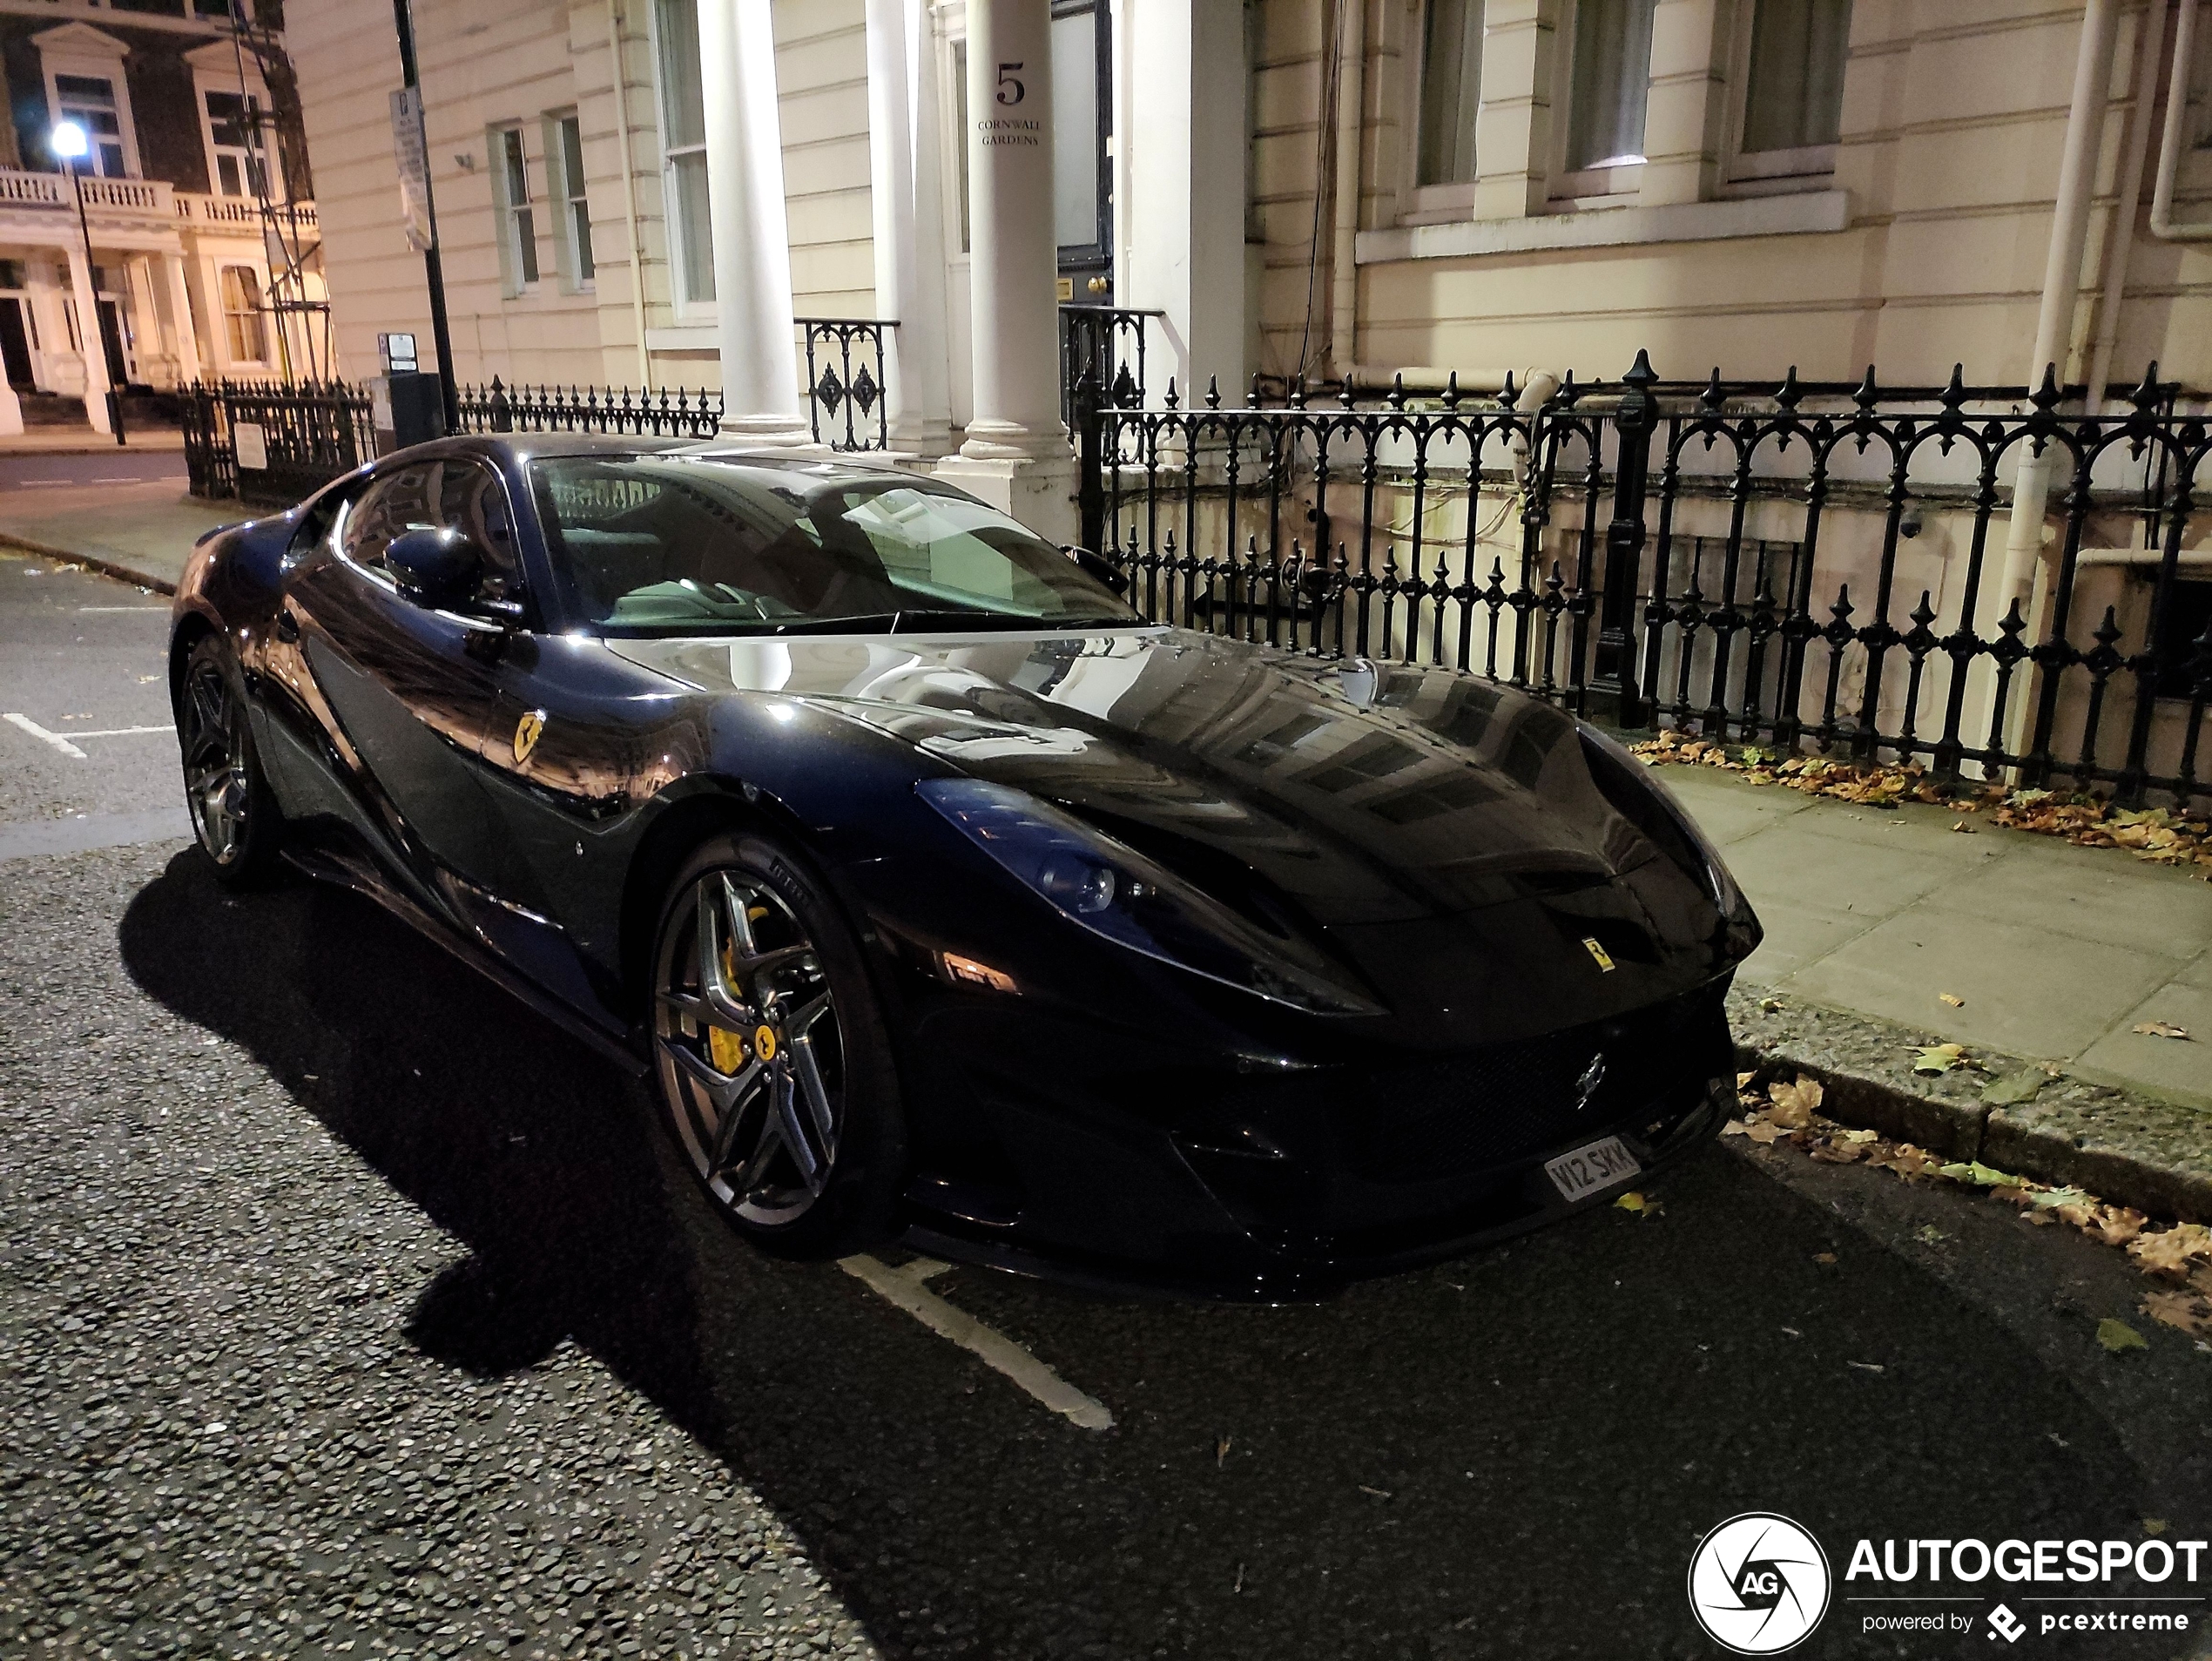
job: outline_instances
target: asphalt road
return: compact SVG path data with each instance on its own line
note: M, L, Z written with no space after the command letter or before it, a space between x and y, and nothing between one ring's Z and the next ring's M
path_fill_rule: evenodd
M293 881L244 899L222 894L181 842L138 841L0 861L0 1654L600 1654L1271 1658L1708 1657L1683 1590L1697 1539L1738 1511L1784 1512L1825 1543L1840 1599L1797 1655L1908 1657L2010 1652L1979 1624L1955 1638L1872 1637L1842 1570L1856 1537L2129 1539L2212 1535L2212 1354L2135 1313L2143 1283L2124 1256L1990 1202L1902 1185L1887 1174L1718 1146L1654 1185L1656 1215L1604 1209L1521 1242L1308 1307L1258 1309L1094 1298L962 1267L929 1282L1111 1409L1112 1430L1075 1427L838 1269L752 1256L725 1237L649 1132L636 1085L357 898ZM0 711L88 732L163 721L158 618L85 607L141 604L134 590L0 558ZM160 735L87 739L83 760L0 721L0 856L29 824L124 827L173 793L174 751ZM2089 1657L2212 1655L2200 1638L2031 1635L2020 1653ZM2114 1358L2094 1340L2101 1316L2131 1320L2150 1347Z
M0 490L185 479L186 472L182 449L111 448L75 452L30 452L0 456Z

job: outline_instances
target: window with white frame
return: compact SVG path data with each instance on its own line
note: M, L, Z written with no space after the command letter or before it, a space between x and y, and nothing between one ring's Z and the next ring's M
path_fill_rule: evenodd
M207 140L212 163L212 179L216 193L233 197L281 193L273 185L264 136L266 116L260 96L233 91L206 90L202 96Z
M261 276L256 267L242 265L226 265L219 269L219 286L226 341L232 361L239 363L260 363L267 361L266 321Z
M563 285L572 289L590 287L596 273L578 115L570 112L549 117L546 122L547 169L551 195L556 208L556 253Z
M534 287L539 279L535 210L529 191L529 176L523 132L517 125L493 129L489 134L496 218L500 233L500 255L503 292L511 298Z
M1554 196L1575 197L1614 193L1633 187L1635 174L1625 171L1642 165L1655 0L1573 0L1570 22L1571 43L1564 61L1565 111Z
M111 179L128 177L128 159L113 77L57 73L52 78L58 120L77 123L87 135L90 149L82 164L86 170Z
M659 85L660 130L671 244L670 253L678 306L703 306L714 301L715 284L704 125L704 96L696 0L655 0L654 16Z
M1472 183L1475 177L1475 122L1480 96L1484 0L1427 0L1422 33L1415 184L1423 187Z
M1737 180L1832 172L1840 125L1844 70L1847 56L1852 0L1754 0L1738 58L1743 94L1737 112L1729 176Z

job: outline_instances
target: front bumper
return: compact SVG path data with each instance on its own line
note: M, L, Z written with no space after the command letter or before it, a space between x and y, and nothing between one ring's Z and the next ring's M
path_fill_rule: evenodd
M1727 980L1615 1019L1447 1056L1390 1057L1376 1066L1244 1070L1116 1069L1072 1053L1045 1083L970 1059L962 1070L967 1096L989 1129L964 1171L956 1158L924 1174L909 1192L916 1248L1096 1286L1265 1300L1325 1297L1352 1280L1442 1259L1612 1199L1629 1180L1568 1203L1544 1172L1545 1161L1608 1136L1619 1136L1648 1175L1704 1144L1732 1111L1734 1057L1722 1007Z

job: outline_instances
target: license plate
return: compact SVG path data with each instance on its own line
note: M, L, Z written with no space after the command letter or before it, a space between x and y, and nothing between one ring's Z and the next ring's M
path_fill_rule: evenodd
M1617 1137L1608 1137L1545 1162L1545 1170L1564 1198L1571 1203L1641 1172L1641 1165Z

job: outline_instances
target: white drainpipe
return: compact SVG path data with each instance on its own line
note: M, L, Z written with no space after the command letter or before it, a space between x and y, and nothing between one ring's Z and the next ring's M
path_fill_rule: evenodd
M2050 365L2062 381L2079 289L2097 158L2107 106L2118 17L2117 0L2088 0L2080 38L2036 334L2027 366L2027 384L2036 387ZM2022 447L2008 524L2003 574L1976 625L1989 636L2012 601L2019 599L2031 644L2038 638L2041 618L2040 585L2036 583L2053 462L2060 451L2053 445L2037 457ZM2034 677L2020 677L2006 713L2005 746L2016 754L2021 747ZM1983 701L1985 732L1996 691L1992 675Z
M2093 415L2103 412L2110 378L2148 146L2168 0L2146 0L2137 34L2129 135L2099 288L2099 324L2087 376L2088 409Z
M625 226L631 265L633 324L641 388L649 393L652 388L652 373L646 336L646 315L644 292L644 252L637 201L624 59L621 30L621 0L608 0L609 39L624 200Z
M2036 334L2027 368L2030 388L2039 383L2047 366L2062 380L2079 290L2096 162L2107 104L2118 14L2117 0L2089 0L2079 51ZM2000 608L2015 596L2027 599L2030 577L2041 541L2052 449L2040 458L2022 456L2008 531L2004 584L1993 598Z
M1355 258L1360 204L1366 0L1340 0L1344 37L1339 96L1334 189L1334 240L1332 266L1332 353L1339 377L1350 377L1355 373L1358 282Z
M2188 146L2184 128L2199 0L2182 0L2161 149L2160 163L2150 220L2151 233L2163 240L2187 240L2212 239L2212 221L2176 226L2172 219L2172 201L2181 157Z

